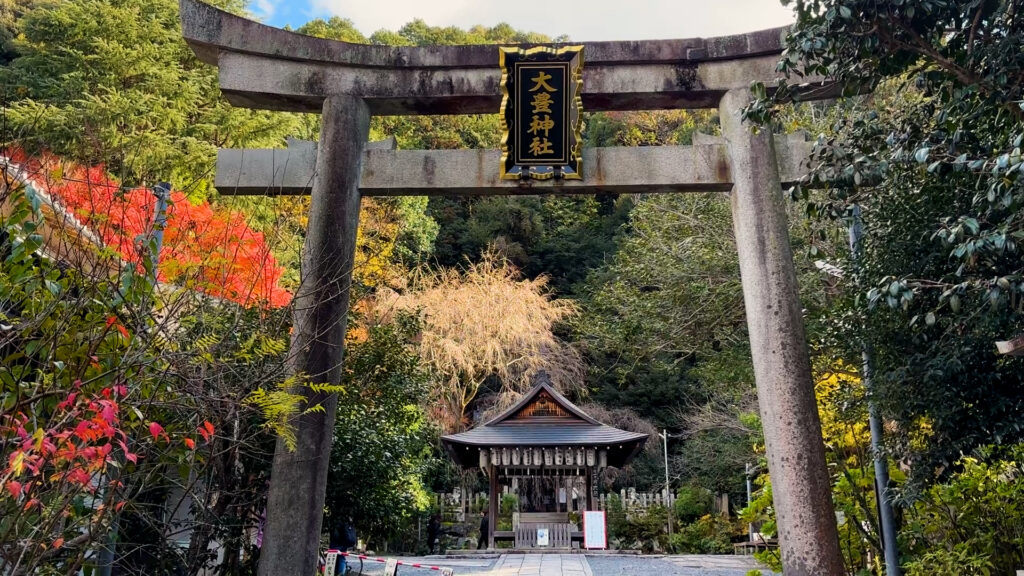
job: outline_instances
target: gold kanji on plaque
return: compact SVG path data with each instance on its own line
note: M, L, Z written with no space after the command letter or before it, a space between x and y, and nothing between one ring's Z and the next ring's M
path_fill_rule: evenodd
M582 81L583 46L555 48L541 46L530 48L517 47L500 49L502 72L502 119L505 132L501 165L501 179L581 179Z

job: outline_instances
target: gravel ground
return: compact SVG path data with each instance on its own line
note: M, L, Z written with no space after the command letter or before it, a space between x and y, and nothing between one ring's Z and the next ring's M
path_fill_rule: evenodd
M635 556L596 555L586 557L594 576L747 576L748 569L706 568L685 567L662 558L655 557ZM417 561L427 564L435 563L454 567L456 576L489 576L497 560L486 560L464 561L454 560L446 562L433 559L407 559L412 562ZM398 572L399 576L432 576L439 573L429 570L400 566ZM379 575L383 573L384 564L375 562L364 562L362 575ZM359 564L357 559L351 566L354 570L349 574L359 575ZM457 565L462 563L478 565L473 566ZM770 576L770 572L766 570L763 576Z
M421 562L428 565L436 564L443 566L451 566L455 568L455 574L459 576L484 576L489 575L497 560L486 560L486 566L453 566L454 562L450 563L419 559L410 559L411 562ZM439 572L426 569L420 569L399 565L398 576L436 576ZM369 575L378 575L383 573L385 565L381 563L369 561L364 561L362 574ZM360 576L360 561L356 560L349 565L352 569L351 576ZM481 560L476 564L483 564L485 560Z
M638 556L588 556L588 561L594 576L738 576L746 576L748 570L738 569L687 568L679 566L663 559Z

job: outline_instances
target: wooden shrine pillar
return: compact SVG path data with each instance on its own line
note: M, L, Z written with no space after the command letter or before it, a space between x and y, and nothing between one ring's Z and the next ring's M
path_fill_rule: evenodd
M497 523L499 509L499 497L500 499L498 480L498 467L491 464L489 471L489 494L488 533L487 537L488 545L488 549L492 550L496 548L495 543L495 534Z
M295 296L293 330L289 356L291 373L305 375L307 383L338 385L341 380L347 317L360 204L359 182L364 148L369 132L370 112L364 100L349 96L329 96L324 103L322 129L317 158L317 169L313 182L310 214L302 259L303 278ZM306 412L292 419L297 445L292 451L279 436L276 445L267 505L267 524L258 572L259 576L278 576L286 574L314 574L317 564L329 463L337 405L336 395L314 393L305 385L290 390L308 397L308 407L322 405L325 410Z
M771 130L765 128L754 134L753 127L742 119L743 108L753 100L750 88L729 90L722 99L719 108L723 134L726 139L733 182L731 204L753 363L774 497L783 567L786 576L841 576L843 569L815 394L784 202Z

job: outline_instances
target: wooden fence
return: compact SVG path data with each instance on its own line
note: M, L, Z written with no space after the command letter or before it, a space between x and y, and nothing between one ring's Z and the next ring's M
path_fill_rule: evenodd
M464 522L468 516L472 517L487 509L488 496L486 492L473 492L463 489L457 489L451 492L434 495L434 503L446 520ZM646 513L651 507L668 507L675 503L677 495L673 493L667 495L665 491L657 492L639 492L634 489L622 489L617 495L626 513L630 515ZM714 512L727 515L729 511L729 501L726 493L714 497ZM595 503L598 510L607 511L610 494L600 494ZM581 498L571 499L576 501L576 506L570 505L574 511L579 511L583 501ZM504 487L503 495L513 494L509 487Z

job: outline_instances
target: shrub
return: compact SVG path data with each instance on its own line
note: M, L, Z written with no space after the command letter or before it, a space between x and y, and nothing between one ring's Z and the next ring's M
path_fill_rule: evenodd
M519 500L517 495L511 494L506 494L501 497L499 507L500 505L500 515L511 517L512 513L518 511Z
M609 496L607 508L607 520L610 538L618 540L618 548L633 548L638 546L643 552L650 552L657 548L666 549L668 542L665 531L667 519L667 508L659 506L652 506L645 513L629 515L624 508L620 498L614 494Z
M938 574L953 576L991 576L994 565L988 553L972 550L972 546L966 543L958 543L951 549L939 548L924 554L916 560L906 564L906 576L932 576Z
M704 516L711 513L713 509L713 495L709 490L695 486L684 486L679 491L673 506L675 520L681 524L687 524L692 523Z
M626 525L626 541L632 543L639 542L641 550L645 552L651 552L656 548L667 549L667 535L665 531L667 523L667 509L660 506L652 506L643 514L636 514L629 518Z
M724 554L732 552L731 537L738 528L727 518L714 514L708 514L687 525L681 527L678 533L674 534L671 540L672 551L676 553L699 554Z
M908 574L1010 574L1024 564L1024 445L1017 445L1007 450L1001 459L989 448L979 451L978 458L964 457L958 464L963 468L944 483L933 486L907 510L905 527L900 536L902 544L916 559L908 565ZM956 567L952 572L943 567Z

